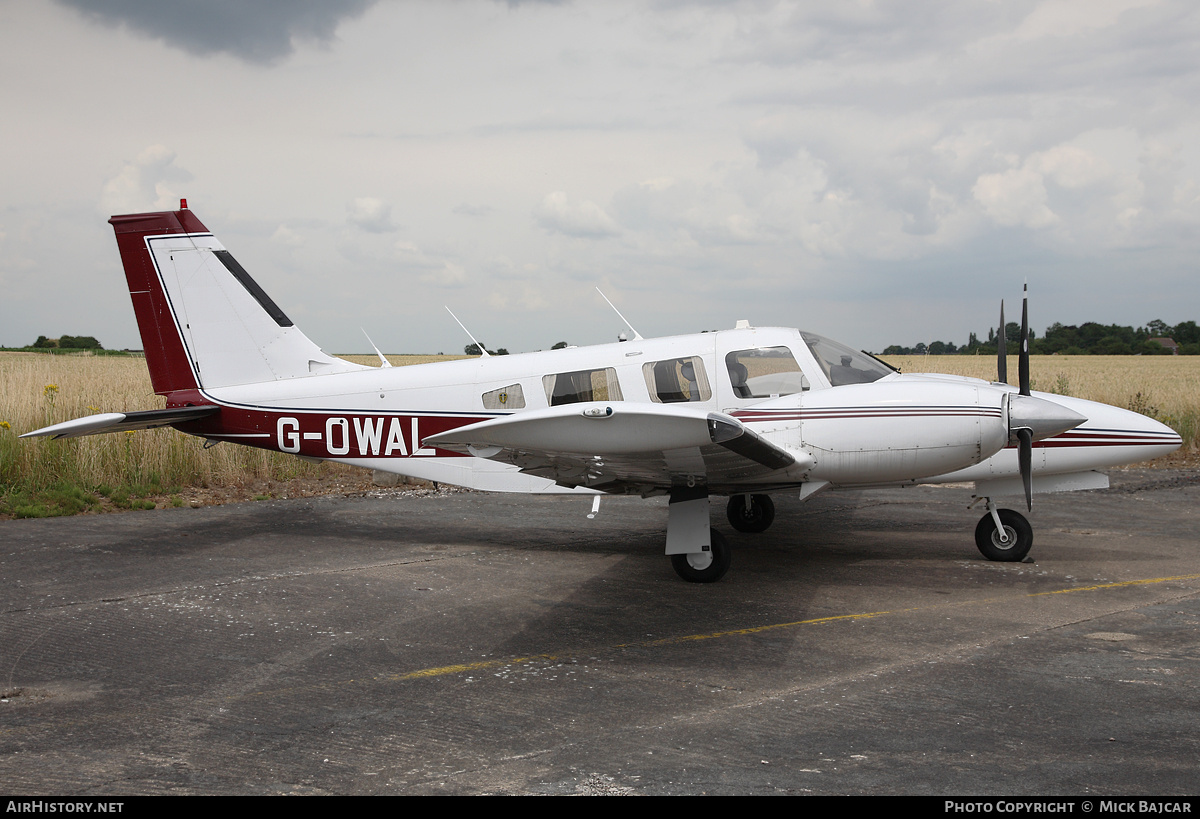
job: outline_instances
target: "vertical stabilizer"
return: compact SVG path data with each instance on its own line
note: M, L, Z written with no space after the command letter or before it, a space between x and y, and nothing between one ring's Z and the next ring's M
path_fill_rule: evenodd
M190 210L114 216L109 220L115 231L155 393L166 395L177 390L221 387L364 369L324 353L302 333Z

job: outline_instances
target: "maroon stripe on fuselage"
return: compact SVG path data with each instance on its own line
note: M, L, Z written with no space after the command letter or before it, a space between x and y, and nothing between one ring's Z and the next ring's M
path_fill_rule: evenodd
M731 415L746 423L824 420L908 418L919 417L1002 417L1001 410L994 408L952 407L887 408L857 408L829 408L770 411L756 410L747 410L735 411Z
M372 457L400 458L411 457L471 457L457 452L433 448L425 449L419 444L424 438L486 420L492 416L439 415L434 413L374 413L323 411L256 410L222 405L219 415L175 426L181 431L215 440L324 459Z

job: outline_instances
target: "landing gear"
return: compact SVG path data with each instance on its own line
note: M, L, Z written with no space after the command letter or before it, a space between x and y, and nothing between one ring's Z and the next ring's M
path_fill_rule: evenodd
M727 503L727 518L735 530L745 533L760 533L768 529L774 520L775 512L774 504L770 496L764 494L732 495Z
M989 512L980 519L975 532L975 538L978 549L989 561L1018 562L1024 559L1030 550L1033 540L1032 527L1024 516L1012 509L996 509L989 499ZM999 528L996 521L999 518Z
M710 529L710 550L705 552L697 552L674 554L670 555L673 568L682 579L696 583L712 583L722 578L730 567L731 553L726 539L716 529Z

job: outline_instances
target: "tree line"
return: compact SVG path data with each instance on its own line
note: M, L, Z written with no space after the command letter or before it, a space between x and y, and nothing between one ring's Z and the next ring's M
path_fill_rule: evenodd
M464 346L464 354L471 356L477 356L481 354L480 346L474 343ZM509 355L509 351L502 347L495 350L488 349L487 352L491 355ZM551 347L552 350L563 349L569 346L566 341L559 341Z
M1051 324L1040 338L1030 329L1030 353L1048 355L1150 355L1173 354L1170 348L1150 339L1171 339L1178 345L1178 354L1200 355L1200 328L1195 321L1186 321L1173 326L1157 319L1142 327L1100 324L1091 321L1080 325ZM986 342L971 332L966 346L957 346L953 342L935 341L928 344L922 342L910 347L891 345L883 350L882 355L939 355L946 354L997 355L1000 336L995 327L989 328ZM1002 333L1007 352L1015 354L1019 351L1020 323L1007 322Z
M48 338L44 335L38 337L31 347L37 349L52 349L56 348L65 349L104 349L96 338L89 336L77 336L63 335L56 339Z

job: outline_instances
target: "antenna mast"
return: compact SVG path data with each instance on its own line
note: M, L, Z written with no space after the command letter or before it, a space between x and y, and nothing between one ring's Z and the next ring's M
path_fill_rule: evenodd
M481 352L481 357L489 357L490 355L483 345L479 343L465 326L450 309L448 306L444 306L446 310L470 338Z
M633 334L633 340L639 341L644 339L630 323L625 318L615 306L600 289L599 287L595 287L597 291L613 310Z

